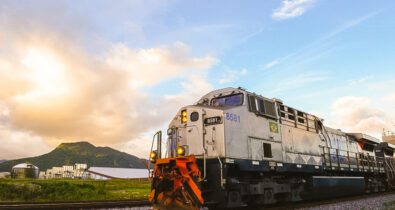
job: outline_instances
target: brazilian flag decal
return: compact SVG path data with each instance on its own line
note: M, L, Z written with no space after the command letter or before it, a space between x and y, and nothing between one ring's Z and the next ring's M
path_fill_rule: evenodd
M274 122L269 122L270 132L277 133L278 133L278 124Z

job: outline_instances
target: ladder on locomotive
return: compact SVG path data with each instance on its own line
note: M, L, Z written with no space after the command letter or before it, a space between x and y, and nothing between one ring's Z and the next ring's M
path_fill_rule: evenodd
M395 178L395 165L394 167L395 162L394 159L389 158L385 158L384 161L384 162L386 166L385 168L386 168L389 173L391 180Z

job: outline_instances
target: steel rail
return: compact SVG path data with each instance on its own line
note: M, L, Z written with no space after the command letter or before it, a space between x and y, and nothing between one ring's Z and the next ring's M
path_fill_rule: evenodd
M110 201L89 201L67 202L52 202L54 203L46 202L38 202L34 203L24 202L0 202L0 209L69 209L92 208L115 207L130 207L147 206L152 204L147 200L114 200Z

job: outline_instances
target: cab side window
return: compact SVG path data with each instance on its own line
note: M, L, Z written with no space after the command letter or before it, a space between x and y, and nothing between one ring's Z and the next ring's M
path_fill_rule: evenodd
M256 102L255 101L255 97L251 95L248 96L249 102L249 108L251 112L256 112L257 110Z
M253 95L248 95L249 107L250 112L253 112L259 116L263 116L271 118L277 119L277 115L275 107L274 102L271 101L260 97L257 97Z

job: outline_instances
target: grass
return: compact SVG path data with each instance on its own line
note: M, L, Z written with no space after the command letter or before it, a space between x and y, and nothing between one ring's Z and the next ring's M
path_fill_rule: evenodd
M150 192L150 181L128 180L82 180L64 179L42 180L36 180L30 179L22 180L0 179L0 202L40 202L75 201L111 200L133 200L148 199Z
M395 199L394 201L392 201L384 203L383 204L386 210L387 209L395 209L395 205L394 207L395 203Z

